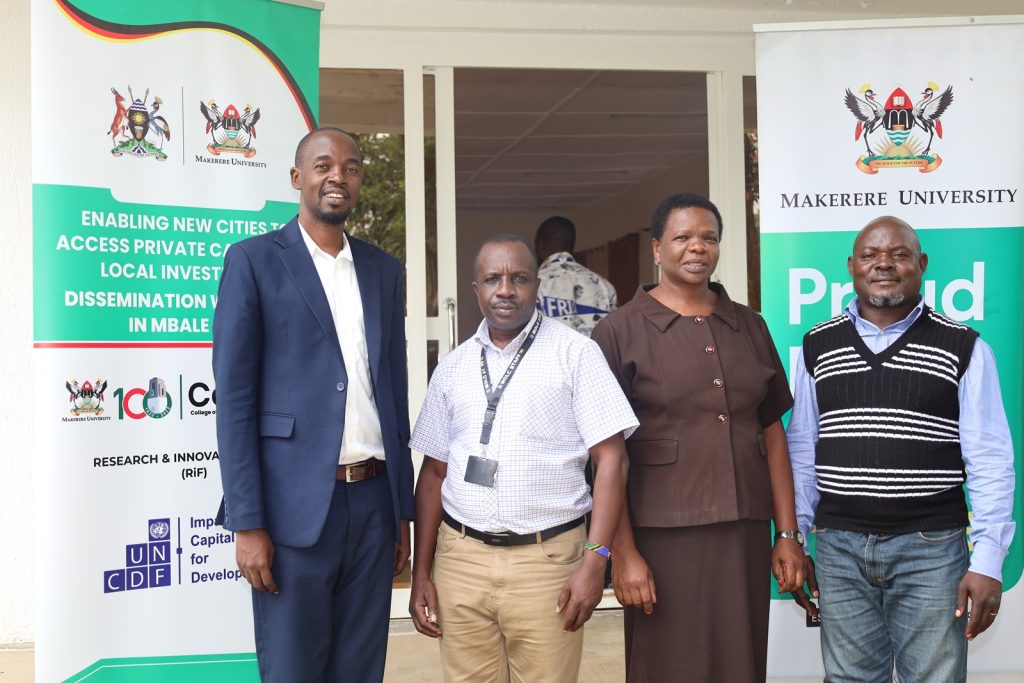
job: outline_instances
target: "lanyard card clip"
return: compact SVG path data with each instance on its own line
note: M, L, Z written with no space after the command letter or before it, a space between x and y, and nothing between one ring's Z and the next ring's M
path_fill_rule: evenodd
M486 409L481 431L480 443L485 447L489 441L491 432L496 415L496 407L487 406L489 407Z

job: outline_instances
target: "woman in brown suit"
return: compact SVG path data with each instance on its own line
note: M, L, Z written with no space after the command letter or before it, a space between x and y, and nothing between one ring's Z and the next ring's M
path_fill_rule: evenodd
M630 683L674 683L683 682L762 683L766 676L769 599L765 571L770 566L782 593L803 585L803 550L798 539L791 469L781 417L793 405L785 374L764 320L751 309L731 301L723 287L709 281L718 261L722 224L719 211L706 197L678 193L661 202L651 220L653 254L663 273L659 284L642 286L632 301L606 317L593 333L641 423L627 443L629 455L628 503L613 544L613 583L618 601L624 605L627 679ZM784 534L772 544L770 521Z

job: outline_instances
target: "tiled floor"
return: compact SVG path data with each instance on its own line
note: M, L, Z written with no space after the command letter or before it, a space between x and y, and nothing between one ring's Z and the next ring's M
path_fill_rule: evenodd
M437 642L417 634L408 620L392 621L389 649L386 683L442 683ZM615 610L598 612L588 624L585 634L585 649L580 679L589 683L623 683L623 665L621 612ZM29 650L0 650L0 683L33 683L33 652ZM968 683L1024 683L1024 674L969 675ZM769 683L813 683L816 679L770 679Z

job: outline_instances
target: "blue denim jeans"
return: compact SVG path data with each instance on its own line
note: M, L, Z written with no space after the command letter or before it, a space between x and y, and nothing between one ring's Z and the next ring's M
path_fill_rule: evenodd
M817 576L820 590L821 642L827 683L889 683L895 679L903 683L961 683L966 681L967 640L964 636L966 616L954 617L958 584L969 567L964 528L890 535L858 533L833 529L817 530Z

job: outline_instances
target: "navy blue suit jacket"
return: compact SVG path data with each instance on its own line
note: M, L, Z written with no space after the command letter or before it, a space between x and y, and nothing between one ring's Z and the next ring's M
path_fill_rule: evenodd
M234 243L226 254L214 319L213 366L217 392L217 433L224 498L218 521L231 531L266 528L275 543L309 548L319 538L330 505L345 422L345 401L349 380L326 295L296 219L280 230ZM407 372L402 269L398 261L378 248L346 235L347 248L351 248L361 295L370 372L380 421L398 540L400 520L414 518L413 473L409 447Z

